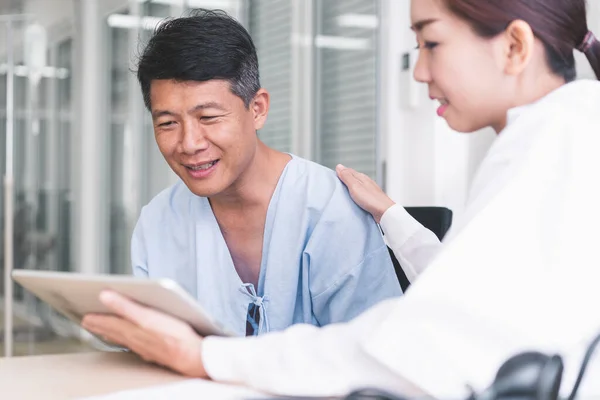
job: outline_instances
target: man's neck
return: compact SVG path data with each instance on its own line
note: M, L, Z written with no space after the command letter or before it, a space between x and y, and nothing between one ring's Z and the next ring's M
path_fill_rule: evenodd
M256 207L267 207L276 188L281 174L290 158L288 155L269 148L260 141L256 153L250 164L233 185L224 192L210 198L210 202L213 209L217 208L221 210L240 211Z

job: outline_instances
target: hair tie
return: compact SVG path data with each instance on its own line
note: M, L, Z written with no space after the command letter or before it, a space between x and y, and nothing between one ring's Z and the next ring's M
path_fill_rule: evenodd
M580 45L576 48L583 53L585 53L590 49L593 44L597 40L593 33L590 31L588 31Z

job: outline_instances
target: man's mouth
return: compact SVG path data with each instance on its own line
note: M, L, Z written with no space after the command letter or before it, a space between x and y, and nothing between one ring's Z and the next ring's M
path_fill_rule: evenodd
M191 170L194 171L206 170L210 168L216 164L219 160L217 159L218 160L211 161L206 163L190 165L185 165L186 168Z

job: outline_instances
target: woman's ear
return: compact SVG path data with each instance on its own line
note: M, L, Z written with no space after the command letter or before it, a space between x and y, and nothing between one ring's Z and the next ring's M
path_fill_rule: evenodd
M529 63L534 51L535 41L535 36L529 24L521 20L515 20L508 26L504 32L504 70L507 75L518 75L526 68Z

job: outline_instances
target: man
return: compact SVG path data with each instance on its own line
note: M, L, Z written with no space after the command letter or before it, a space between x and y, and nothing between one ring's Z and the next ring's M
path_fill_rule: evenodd
M374 220L352 202L347 191L332 171L309 161L271 149L261 142L256 132L264 126L269 108L269 93L260 87L256 51L250 36L240 24L224 13L200 10L194 16L168 21L159 27L141 56L137 73L146 106L151 112L157 144L169 165L182 180L159 194L143 209L132 238L132 260L134 273L139 276L172 278L193 295L206 310L235 335L248 335L280 330L299 322L322 326L330 323L348 321L375 303L401 294L386 245Z

